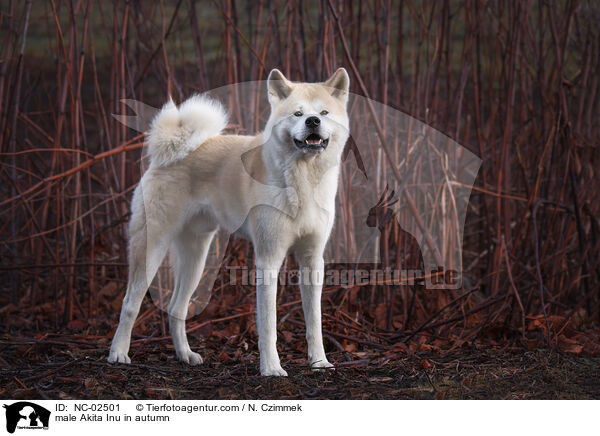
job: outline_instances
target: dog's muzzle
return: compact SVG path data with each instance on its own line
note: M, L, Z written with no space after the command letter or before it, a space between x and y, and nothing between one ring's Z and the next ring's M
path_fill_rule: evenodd
M303 139L298 139L294 138L294 142L296 146L300 149L304 151L323 151L327 146L330 138L322 138L319 134L315 133L311 133Z

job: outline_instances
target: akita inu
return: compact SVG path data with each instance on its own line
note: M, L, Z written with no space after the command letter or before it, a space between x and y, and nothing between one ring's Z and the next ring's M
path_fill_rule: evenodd
M271 113L263 132L255 136L220 135L227 124L227 113L217 101L204 96L193 96L178 107L171 102L164 106L153 121L148 138L150 164L134 193L129 231L129 279L118 326L107 361L127 363L132 328L144 296L169 247L173 249L175 261L175 288L168 308L170 329L178 359L193 365L203 362L201 356L191 350L186 336L185 321L190 299L201 278L210 244L217 230L222 228L247 238L253 243L257 276L257 325L261 375L288 375L281 366L276 346L276 309L277 275L288 252L293 251L300 266L300 285L308 346L308 358L312 368L331 368L324 351L321 323L321 296L324 273L323 253L333 225L341 155L349 133L349 121L346 108L349 94L349 76L341 67L324 83L293 83L276 69L269 74L267 87Z

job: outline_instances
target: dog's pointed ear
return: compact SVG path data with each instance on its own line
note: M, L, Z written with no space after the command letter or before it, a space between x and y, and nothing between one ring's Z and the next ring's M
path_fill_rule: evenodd
M345 105L348 100L350 81L347 71L343 68L338 68L334 74L323 84L330 88L331 95L338 99Z
M279 69L273 69L270 73L267 80L268 96L269 101L272 106L278 103L288 97L292 90L293 85L283 74Z

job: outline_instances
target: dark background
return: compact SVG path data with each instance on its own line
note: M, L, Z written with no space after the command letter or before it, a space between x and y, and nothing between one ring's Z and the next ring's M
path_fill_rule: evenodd
M504 397L553 396L562 380L584 380L582 391L574 389L569 397L599 396L596 355L600 354L600 236L599 189L600 7L595 1L292 1L64 1L45 2L2 1L0 9L0 157L0 322L3 396L114 396L123 393L104 377L105 386L89 375L100 369L128 381L132 372L103 366L126 285L126 231L131 193L139 179L143 137L114 120L111 113L130 113L119 100L130 97L158 108L171 94L177 102L194 92L242 81L265 80L270 68L278 67L292 80L321 81L343 65L350 74L353 92L388 104L438 129L483 159L465 224L464 265L470 279L461 290L427 291L415 286L368 286L325 289L323 310L327 349L348 368L367 367L357 375L343 372L259 391L257 395L309 397L316 380L359 384L338 397L369 397L414 397L412 388L441 393L440 381L457 362L496 362L496 370L540 366L521 381L509 381L504 392L490 386L507 374L482 379L481 397ZM212 360L203 376L228 379L223 371L256 375L256 336L253 317L254 293L251 286L219 286L205 312L189 321L193 344ZM133 360L173 364L164 314L147 299L134 330ZM283 359L301 366L305 346L299 294L293 286L280 291L280 334ZM121 390L132 396L251 397L253 392L234 384L229 391L166 391L145 379L143 367L136 367L141 380ZM401 262L418 251L393 224L388 233L389 262ZM228 265L252 265L251 249L245 241L230 241ZM471 396L461 380L440 397ZM24 362L41 373L28 382ZM64 365L77 375L55 376ZM528 380L548 376L545 385ZM169 280L169 268L160 271Z

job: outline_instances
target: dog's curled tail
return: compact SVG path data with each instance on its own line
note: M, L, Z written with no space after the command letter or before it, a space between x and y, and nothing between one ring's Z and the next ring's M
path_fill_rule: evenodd
M194 150L210 137L218 135L226 127L228 120L227 114L220 102L204 95L195 95L184 101L178 108L172 100L163 106L152 122L148 137L148 148L152 165L159 166L166 166L182 159Z

